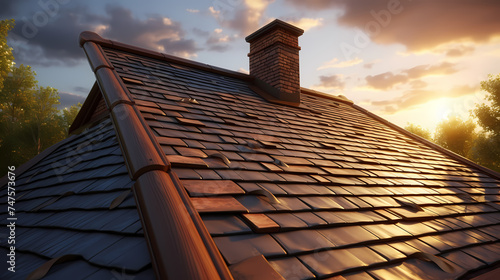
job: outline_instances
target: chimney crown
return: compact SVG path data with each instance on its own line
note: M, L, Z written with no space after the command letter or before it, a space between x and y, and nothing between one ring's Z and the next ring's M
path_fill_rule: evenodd
M300 48L298 44L298 37L302 35L304 31L299 28L278 19L276 19L245 38L246 41L250 43L250 51L248 55L250 60L250 74L256 77L259 83L264 85L268 89L269 93L279 100L294 103L300 103L300 84L299 61L299 54Z

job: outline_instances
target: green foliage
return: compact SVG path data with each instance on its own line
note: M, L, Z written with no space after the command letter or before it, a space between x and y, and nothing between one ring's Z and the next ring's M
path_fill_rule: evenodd
M7 165L18 165L30 159L36 154L32 146L29 124L29 113L32 109L35 103L33 99L37 82L36 83L35 74L30 67L21 65L20 67L10 67L9 74L4 81L4 86L0 95L0 154L2 154L1 165L3 167ZM5 170L0 170L3 174Z
M13 58L12 49L7 44L7 35L9 31L13 28L14 24L14 20L0 20L0 92L2 89L4 80L10 72L10 68L13 64L14 56Z
M472 120L468 120L464 121L457 117L453 116L446 120L444 120L438 124L435 134L435 142L439 145L467 158L477 136L475 132L476 124Z
M429 130L423 128L419 125L409 123L403 128L406 130L412 133L428 140L432 140L431 134Z
M25 119L25 112L30 110L34 103L32 97L35 91L37 84L35 77L36 74L32 71L30 66L22 65L18 67L11 67L9 75L5 79L3 88L0 95L0 109L9 117L11 122L22 121Z
M487 92L486 99L487 103L477 104L472 113L477 119L480 126L484 131L477 140L473 152L473 158L480 164L500 172L500 74L496 76L489 75L487 80L481 82L481 89Z
M68 110L60 112L56 107L59 103L59 95L57 89L50 87L38 87L34 72L31 67L22 65L18 67L14 66L12 53L6 42L7 31L12 28L14 21L0 21L0 51L2 55L0 59L0 80L2 87L0 87L0 155L0 177L7 172L5 166L10 165L18 166L32 158L43 150L60 141L67 136L69 126L72 122L81 107L81 104L71 106Z
M477 138L474 146L472 150L472 160L481 165L489 168L498 172L500 172L500 135L495 135L483 133L480 133Z
M490 103L488 104L483 103L481 104L477 104L475 109L474 109L473 113L477 118L481 127L486 131L497 135L500 134L500 75L495 76L489 75L487 80L481 82L481 89L487 92L486 100Z
M30 115L28 121L30 127L34 145L35 145L37 154L41 152L44 148L48 147L47 144L52 144L61 140L64 139L64 130L60 127L58 119L58 110L56 106L59 104L59 97L58 92L56 89L49 87L40 87L33 95L34 104L29 112Z
M78 104L70 106L70 109L66 108L63 110L62 121L63 121L62 125L65 129L66 133L68 133L68 131L71 125L75 119L78 113L82 106L81 102L80 104L79 102Z

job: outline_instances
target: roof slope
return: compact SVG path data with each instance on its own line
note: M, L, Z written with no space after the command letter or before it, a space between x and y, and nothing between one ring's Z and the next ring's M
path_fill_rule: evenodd
M60 265L54 265L45 279L110 279L126 275L150 278L154 277L147 247L133 196L123 192L129 190L134 182L129 178L110 118L102 120L100 124L71 137L52 147L53 151L21 174L16 171L15 210L16 225L15 229L16 265L15 274L3 268L0 272L0 279L24 279L38 268L49 260L63 257ZM7 192L3 192L0 199L1 225L4 229L7 224ZM9 253L7 243L1 242L0 253L4 256ZM119 196L125 199L120 200L110 209L112 202Z
M112 121L106 118L98 125L64 141L38 163L17 176L17 197L19 270L26 275L49 259L66 255L78 255L72 261L53 266L46 277L55 279L69 271L79 271L82 279L110 279L109 273L133 274L142 279L165 276L160 269L196 255L170 249L200 251L210 257L220 279L264 279L451 279L500 262L500 174L487 170L404 131L344 99L303 89L301 106L286 106L274 100L247 75L136 48L87 34L81 36L82 44L89 42L95 45L85 49L102 93L95 88L72 131L80 131L109 108ZM108 209L113 199L127 198L113 210ZM198 243L189 243L184 235L190 235ZM6 209L6 198L4 193L1 208ZM195 233L182 227L186 222ZM226 264L233 275L225 275ZM131 187L135 198L127 195Z
M301 100L307 109L271 104L255 93L248 81L158 59L153 59L129 52L103 47L105 54L122 80L150 128L155 134L175 173L179 176L228 265L233 265L261 253L283 277L293 279L325 278L337 275L385 279L389 277L440 279L454 278L500 260L500 212L499 180L468 164L463 160L435 150L388 126L347 102L321 97L304 89ZM434 260L442 268L425 260Z

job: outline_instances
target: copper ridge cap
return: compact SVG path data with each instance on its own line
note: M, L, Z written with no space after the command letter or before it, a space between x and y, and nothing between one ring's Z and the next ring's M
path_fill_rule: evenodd
M90 31L84 31L80 33L79 40L79 44L81 47L87 42L93 42L102 46L116 49L153 58L167 61L207 71L221 74L241 79L250 81L255 78L251 75L232 70L206 64L164 53L162 53L147 49L111 40L103 38L97 33Z
M249 35L245 38L246 42L249 42L265 34L267 34L273 29L278 27L286 30L296 36L301 36L304 32L304 30L281 20L277 19L276 19Z

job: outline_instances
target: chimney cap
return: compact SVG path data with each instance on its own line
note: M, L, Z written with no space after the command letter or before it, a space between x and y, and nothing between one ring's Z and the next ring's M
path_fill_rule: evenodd
M304 30L288 23L278 19L276 19L271 22L253 33L249 35L245 38L246 42L250 42L265 34L266 34L274 29L279 28L284 29L297 37L302 35L304 32Z

